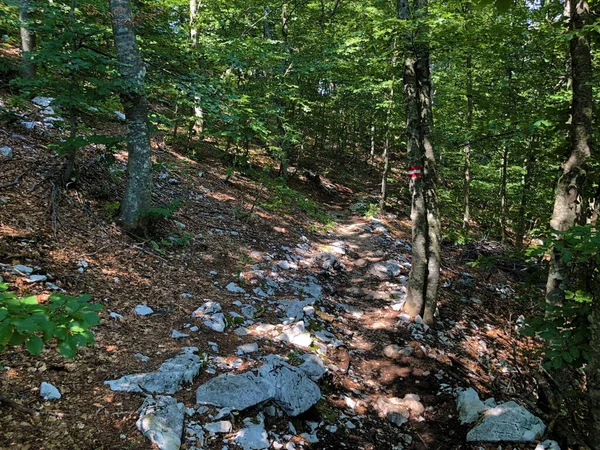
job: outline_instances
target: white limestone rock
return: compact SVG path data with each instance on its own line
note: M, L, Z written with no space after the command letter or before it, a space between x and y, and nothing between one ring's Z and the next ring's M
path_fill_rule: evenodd
M295 416L304 412L317 403L321 396L320 388L301 370L288 364L277 355L270 355L265 358L265 362L259 370L259 376L263 381L274 389L274 393L273 397L276 403L290 416Z
M513 401L509 401L487 410L482 421L477 424L467 435L467 442L532 442L544 434L546 428L542 420L532 414L523 407Z
M146 305L140 304L135 307L134 311L137 315L141 316L145 316L150 315L154 313L153 309L149 307Z
M546 440L538 444L535 448L535 450L561 450L560 447L556 441L550 440Z
M173 394L182 388L184 383L191 383L201 370L203 363L200 357L190 352L186 352L165 361L156 372L143 373L127 375L115 380L109 380L104 382L114 391L137 392L144 392Z
M268 438L268 434L264 427L262 421L259 423L255 423L251 420L245 418L244 422L246 427L238 431L233 438L233 441L244 450L258 450L267 449L271 446Z
M457 401L457 407L461 424L468 424L476 422L481 414L490 408L480 400L476 391L472 388L458 390Z
M246 294L246 292L245 290L234 283L232 282L230 282L226 287L227 290L232 293L239 294Z
M315 354L310 353L300 356L304 361L298 368L304 372L312 380L316 382L321 379L327 370L322 360Z
M243 410L270 400L273 396L274 392L273 388L266 383L260 378L249 372L236 375L222 374L210 380L199 387L196 392L196 402L199 404L206 404L228 408L232 410Z
M51 384L46 382L42 382L40 388L40 396L45 400L57 400L61 398L61 395L59 391L55 386Z
M140 409L140 417L136 423L137 427L142 433L147 438L160 450L180 450L183 429L184 415L184 404L169 396L158 396L155 398L151 397L147 397L144 401Z
M230 433L233 428L231 421L218 421L210 423L204 425L205 430L211 433Z

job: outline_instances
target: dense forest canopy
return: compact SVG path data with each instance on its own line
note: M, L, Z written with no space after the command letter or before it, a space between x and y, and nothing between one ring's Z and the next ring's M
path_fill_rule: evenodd
M253 212L264 188L293 198L290 179L305 178L320 190L323 178L365 187L364 179L376 179L379 187L356 200L355 212L410 220L412 257L404 311L413 319L434 327L445 244L460 248L476 242L495 242L503 248L503 257L524 273L538 273L528 292L537 306L525 330L546 340L545 370L564 380L581 368L579 392L586 392L591 420L583 440L593 449L600 449L600 240L596 229L600 205L599 127L595 121L600 89L598 46L600 42L600 8L597 0L495 0L132 0L5 0L0 6L0 88L5 98L0 106L0 125L34 127L27 114L32 98L48 111L45 123L57 137L49 147L63 160L58 184L66 190L76 187L81 171L80 159L91 151L108 166L128 151L123 195L107 194L123 229L134 239L151 236L157 221L172 217L179 206L159 204L153 196L153 152L166 146L196 161L208 149L216 149L227 168L225 183L239 173L261 186L249 213ZM0 349L25 343L32 353L41 353L44 341L56 337L68 357L95 339L85 328L73 343L65 336L10 337L16 328L0 324ZM329 227L331 218L306 200L303 205L314 222ZM471 264L483 269L498 262L481 254ZM98 324L92 307L89 326ZM20 178L1 187L10 188L20 183ZM118 118L119 126L104 126ZM10 315L0 308L0 320Z

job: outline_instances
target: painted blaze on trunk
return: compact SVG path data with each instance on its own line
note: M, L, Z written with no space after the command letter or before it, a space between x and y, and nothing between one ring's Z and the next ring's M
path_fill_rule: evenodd
M143 78L145 71L139 52L133 27L134 21L129 0L111 0L110 4L116 52L121 77L125 85L121 93L121 97L127 122L128 164L128 178L125 192L121 205L121 217L124 227L129 230L136 229L140 224L140 214L151 205L151 173L152 161L148 135L147 116L147 101L145 95Z

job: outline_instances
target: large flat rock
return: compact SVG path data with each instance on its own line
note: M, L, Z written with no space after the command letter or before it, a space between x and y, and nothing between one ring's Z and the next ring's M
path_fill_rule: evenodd
M190 353L184 353L165 361L158 370L154 372L134 374L127 375L115 380L109 380L104 382L114 391L137 392L163 393L172 394L176 392L182 388L184 383L191 383L194 377L198 375L203 365L203 361L197 355Z
M532 414L523 407L512 401L510 401L489 409L485 413L483 420L470 431L467 435L467 442L532 442L536 440L538 436L543 436L546 428L542 420Z
M273 388L250 372L248 372L237 375L222 374L210 380L198 388L196 394L196 400L198 404L207 404L229 408L233 410L242 410L260 404L273 398Z
M259 377L274 389L274 393L273 397L276 403L290 416L296 416L306 411L319 401L321 394L319 387L309 378L305 372L295 367L288 364L278 356L274 355L270 355L265 358L265 362L259 371Z

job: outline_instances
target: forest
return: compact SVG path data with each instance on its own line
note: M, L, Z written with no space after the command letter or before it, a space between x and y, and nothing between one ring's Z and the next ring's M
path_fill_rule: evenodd
M0 3L0 449L245 449L333 449L600 450L600 162L598 156L600 4L595 0L5 0Z

